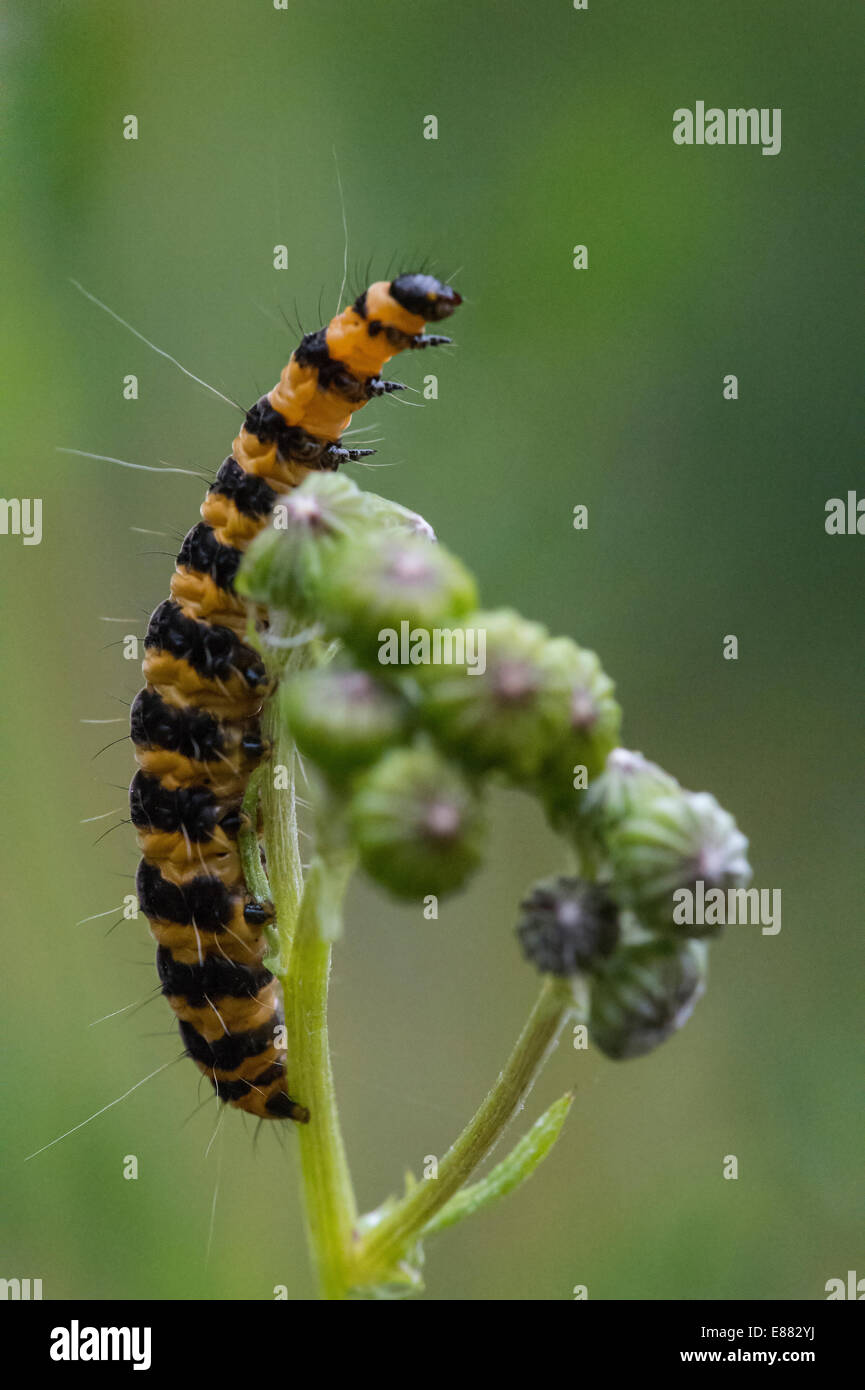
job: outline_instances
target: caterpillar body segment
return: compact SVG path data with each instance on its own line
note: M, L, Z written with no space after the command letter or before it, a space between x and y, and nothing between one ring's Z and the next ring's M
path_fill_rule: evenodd
M254 405L201 505L201 519L182 541L168 597L152 614L145 637L144 686L132 705L130 733L139 767L130 787L130 811L142 854L136 881L139 900L157 944L157 965L162 991L176 1014L185 1050L211 1082L220 1100L259 1117L308 1121L310 1112L288 1094L282 1004L278 983L264 965L264 927L273 921L273 908L254 899L245 886L238 847L243 798L252 772L269 753L259 723L270 682L260 657L244 640L248 613L233 584L245 549L269 521L275 505L314 469L330 469L375 451L343 448L340 438L353 413L369 400L403 387L380 376L384 365L400 351L450 341L423 331L427 322L445 319L461 301L455 290L426 274L413 274L374 284L324 328L304 337L272 391Z
M341 451L338 441L353 413L372 398L402 388L401 383L382 381L380 374L385 364L400 351L451 342L447 337L423 335L424 324L448 317L462 300L454 290L428 275L404 275L391 282L376 282L325 328L304 336L282 373L278 385L255 405L247 418L246 429L264 442L276 442L282 456L313 467L334 468L349 459L372 451Z

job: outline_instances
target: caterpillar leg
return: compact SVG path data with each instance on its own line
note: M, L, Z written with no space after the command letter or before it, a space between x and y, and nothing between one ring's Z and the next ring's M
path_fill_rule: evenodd
M419 334L410 339L408 345L409 349L420 349L451 344L453 340L447 336L441 335L437 335Z

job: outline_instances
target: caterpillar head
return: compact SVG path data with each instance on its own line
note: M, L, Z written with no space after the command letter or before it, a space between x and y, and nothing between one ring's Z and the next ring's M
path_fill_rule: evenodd
M418 273L408 273L400 276L390 284L390 293L393 299L410 313L421 317L425 322L440 321L450 316L462 302L461 296L451 287L444 284L431 275Z

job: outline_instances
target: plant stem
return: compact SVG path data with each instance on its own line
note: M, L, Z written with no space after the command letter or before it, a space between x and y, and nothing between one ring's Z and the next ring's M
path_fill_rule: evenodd
M323 915L332 916L335 896L332 874L325 860L315 859L310 869L292 947L290 968L281 977L285 1003L291 1094L311 1111L309 1123L297 1127L308 1241L324 1299L343 1300L348 1294L350 1280L348 1265L357 1210L339 1122L330 1057L327 1027L327 1003L332 943L322 935Z
M506 1066L477 1112L438 1165L438 1178L419 1183L407 1196L370 1228L355 1252L355 1284L373 1284L396 1266L410 1245L419 1238L432 1216L450 1200L494 1146L508 1122L520 1107L576 1005L572 984L547 978Z
M258 828L259 804L263 777L267 766L258 766L250 777L241 807L247 821L238 835L238 844L245 882L249 891L260 904L270 900L270 886L262 863Z
M356 1216L356 1205L338 1119L327 1031L327 1004L332 940L338 931L342 900L352 865L344 853L331 864L323 855L316 856L304 881L297 817L296 780L298 761L294 740L281 722L278 698L272 698L266 709L264 731L271 743L272 760L261 776L260 787L267 876L255 862L256 852L245 843L243 847L248 886L260 896L268 879L275 911L278 942L277 974L282 988L286 1023L288 1093L310 1111L309 1123L296 1125L308 1243L323 1297L330 1299L347 1297L346 1263ZM319 660L322 655L314 643L271 648L267 665L276 684ZM270 634L278 639L294 637L296 625L290 618L274 619ZM248 813L254 815L256 790L250 786Z
M265 730L272 740L273 758L261 780L261 799L267 874L275 910L279 944L280 971L288 970L304 888L303 872L299 844L296 803L296 751L292 738L280 728L275 701L271 701L265 720ZM284 784L277 787L277 780Z
M310 1111L309 1123L296 1125L308 1243L323 1297L338 1300L347 1296L346 1264L356 1217L356 1205L338 1118L327 1030L327 1007L332 939L339 934L342 900L353 862L345 853L330 860L321 854L313 860L304 883L297 822L296 787L297 752L292 738L281 724L277 700L273 699L266 715L266 731L272 743L272 761L261 787L267 866L278 931L278 974L283 993L286 1027L288 1082L290 1095ZM297 649L278 665L278 677L284 678L310 661L310 650Z

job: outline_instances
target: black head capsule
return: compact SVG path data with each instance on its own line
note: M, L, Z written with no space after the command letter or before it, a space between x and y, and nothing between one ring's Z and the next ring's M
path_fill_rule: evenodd
M426 274L403 274L391 283L390 292L393 299L409 312L421 317L427 322L439 321L449 317L462 302L461 296L451 287Z

